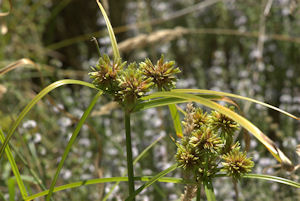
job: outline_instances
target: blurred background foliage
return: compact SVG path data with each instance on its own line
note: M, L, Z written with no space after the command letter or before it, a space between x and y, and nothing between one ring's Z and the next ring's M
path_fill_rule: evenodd
M123 60L140 61L147 57L154 61L164 54L166 59L175 61L182 71L177 87L209 89L234 93L264 101L300 117L300 2L296 0L184 0L103 0L116 34ZM4 67L22 58L29 58L36 65L20 65L12 71L0 75L0 124L5 133L21 110L41 89L54 81L69 78L90 81L87 74L91 67L97 63L98 57L95 45L91 40L93 36L97 37L102 53L111 53L110 42L105 28L105 24L95 1L69 0L13 0L12 4L13 8L8 16L0 17L0 68ZM70 86L56 89L34 108L11 141L14 148L28 162L27 166L16 154L16 159L22 174L32 178L29 169L34 170L47 187L50 183L61 155L73 130L95 91L77 86ZM122 124L122 113L114 103L103 97L82 131L64 166L58 185L78 180L99 177L120 176L126 170L124 131ZM168 135L175 136L167 109L161 108L157 110L148 110L134 115L133 152L135 157L147 146L162 135L162 139L135 167L136 175L152 175L162 170L174 162L176 147ZM296 147L300 142L300 123L266 108L240 101L241 112L280 146L295 163L300 163L299 157L295 153ZM238 187L240 200L274 200L291 201L300 200L299 191L283 185L253 180L243 180ZM249 154L256 163L254 172L272 174L285 177L299 182L299 170L291 173L281 170L266 149L254 139L250 138ZM54 194L55 200L102 200L113 184L90 186ZM176 200L183 191L183 186L170 184L156 184L139 196L137 200ZM233 184L227 179L215 180L217 200L236 200ZM0 191L3 198L8 199L8 180L13 176L6 156L0 162ZM120 200L126 191L126 185L121 183L110 196L109 200ZM25 184L31 193L40 192L42 188L30 181ZM0 0L0 12L9 11L9 1ZM240 131L239 138L249 139L248 135ZM178 171L172 176L181 176ZM16 201L20 197L17 190Z

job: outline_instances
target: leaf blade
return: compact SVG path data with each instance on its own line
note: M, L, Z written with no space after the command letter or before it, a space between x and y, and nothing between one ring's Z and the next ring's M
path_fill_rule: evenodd
M183 136L182 128L180 118L179 113L177 109L175 104L172 104L168 105L171 115L173 122L174 128L176 132L177 137L182 138Z
M288 169L293 169L294 167L289 159L285 155L276 145L271 139L266 136L254 125L248 120L227 108L224 107L210 100L202 98L198 96L191 94L186 93L168 92L156 92L152 94L151 94L146 97L147 99L163 97L170 97L186 99L190 101L197 102L205 106L213 109L229 117L238 123L247 130L255 136L270 152L282 165Z
M60 80L55 82L51 84L45 88L34 97L26 106L22 111L12 126L12 128L10 129L6 138L0 149L0 159L3 155L3 153L6 147L14 132L23 119L26 115L38 101L50 92L55 89L61 86L69 84L76 84L85 86L96 89L96 88L93 84L78 80L66 79L64 80Z
M221 92L217 91L200 89L174 89L173 92L184 93L193 93L210 94L215 95L226 96L239 99L242 100L244 100L258 104L259 104L277 111L286 115L297 120L300 120L300 117L298 117L285 111L278 108L269 104L263 102L250 98L234 94L225 92Z
M97 3L104 18L106 23L107 28L111 42L112 47L114 56L114 59L117 60L120 58L120 55L117 43L114 32L109 19L105 11L105 10L99 0L96 0Z
M6 154L10 164L11 164L12 170L15 177L21 193L22 198L24 198L28 196L25 186L22 179L18 168L11 151L9 146L8 145L5 149ZM0 129L0 141L2 144L5 140L5 136L1 128Z
M70 152L71 148L75 141L84 123L95 105L97 101L102 94L101 90L100 92L98 92L92 100L90 104L80 119L68 143L67 147L66 147L61 160L59 164L58 165L56 172L52 180L49 190L49 192L46 198L46 201L48 201L50 200L56 183L60 172L67 157L69 152Z

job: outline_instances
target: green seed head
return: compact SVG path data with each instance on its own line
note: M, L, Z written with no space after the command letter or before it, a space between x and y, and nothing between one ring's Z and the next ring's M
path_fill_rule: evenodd
M191 170L195 169L196 166L199 161L199 157L198 157L196 152L195 149L188 145L186 146L180 145L182 144L177 144L178 148L177 147L177 152L175 156L176 159L179 165L180 166L185 170Z
M93 84L98 88L104 91L104 93L111 94L111 95L116 93L119 89L117 79L118 76L123 69L124 65L125 66L126 62L121 63L121 59L116 60L118 61L111 62L110 58L106 55L102 55L104 56L99 59L98 65L97 63L96 67L92 67L93 72L89 72L90 78L94 79L93 80Z
M211 128L215 130L216 131L221 131L221 135L224 137L226 137L226 135L230 135L232 136L235 131L238 130L239 126L236 122L227 116L216 111L212 111L211 113L211 117L209 121ZM233 110L232 106L230 109Z
M178 68L174 67L175 62L173 61L165 62L164 64L164 58L162 55L161 58L158 60L156 65L153 65L151 61L147 58L144 62L140 63L140 67L143 73L146 77L150 77L154 80L153 81L160 91L162 89L167 91L175 87L175 86L177 79L175 75L181 72Z
M119 91L117 95L117 100L122 103L126 105L131 105L135 104L137 100L150 90L153 84L152 79L151 77L145 77L142 73L140 69L138 69L136 63L131 63L126 70L122 72L123 73L119 76L118 83Z
M221 138L216 135L213 130L206 126L202 126L201 129L199 129L192 133L192 135L190 139L190 144L194 147L200 150L204 150L214 154L218 153L221 148L222 148L223 144Z
M200 129L202 126L207 124L209 119L207 113L204 113L202 109L201 108L197 108L194 113L193 116L193 122L195 126L195 129Z
M233 177L233 179L237 180L241 178L241 176L247 173L251 172L252 169L254 165L253 160L252 162L251 158L247 158L246 153L247 152L240 152L239 147L234 149L233 150L226 154L222 157L225 162L222 163L223 167L223 170L229 175Z

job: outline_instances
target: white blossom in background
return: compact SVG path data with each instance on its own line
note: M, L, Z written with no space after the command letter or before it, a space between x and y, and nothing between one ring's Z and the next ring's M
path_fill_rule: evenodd
M29 120L25 121L22 125L22 126L24 129L28 129L35 128L37 125L36 121L32 120Z
M52 107L52 110L56 113L60 113L60 111L64 109L64 106L61 104L57 104L57 105Z
M58 121L58 125L63 128L64 128L68 127L72 125L72 122L70 118L66 117L61 117Z
M62 169L60 174L61 174L63 179L67 180L68 179L72 176L72 172L69 170Z
M89 147L91 144L91 140L88 138L83 138L79 139L79 140L78 144L85 147Z
M42 138L42 135L39 133L35 133L34 136L33 141L34 143L38 143L41 142Z

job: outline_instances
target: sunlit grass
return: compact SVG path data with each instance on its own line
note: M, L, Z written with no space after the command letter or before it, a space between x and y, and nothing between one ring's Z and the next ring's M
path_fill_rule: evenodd
M37 95L32 100L19 115L17 119L9 131L6 137L1 132L1 139L2 145L0 151L0 159L5 152L12 167L18 185L21 193L24 200L31 200L43 196L47 196L45 200L50 200L53 193L63 190L81 187L92 184L126 181L129 187L129 195L125 200L134 200L135 196L156 182L182 183L181 184L193 183L195 181L186 181L181 178L169 178L164 176L178 168L177 163L151 177L142 176L140 177L134 177L133 172L135 162L132 158L127 158L128 169L129 177L123 177L103 178L85 181L81 181L69 184L63 186L55 187L56 182L69 152L73 146L75 140L81 128L88 117L91 111L102 92L99 92L94 85L89 83L78 80L60 80L50 85L44 89ZM90 103L89 107L85 110L83 115L76 127L68 144L64 149L64 153L53 178L49 190L45 191L29 196L23 183L23 181L8 145L14 133L21 122L34 106L45 96L58 87L68 84L73 84L86 86L95 90L98 93ZM191 89L175 89L171 91L166 91L154 92L140 98L130 113L125 113L124 119L125 123L127 144L127 155L131 155L132 146L130 140L132 140L130 131L131 129L130 116L137 112L151 108L155 108L163 106L169 106L170 114L173 121L174 129L177 134L171 137L175 137L183 138L180 112L176 109L176 104L180 103L195 102L217 111L229 117L234 120L257 138L286 169L293 170L294 166L288 157L277 147L275 143L262 133L253 123L242 116L217 103L218 100L222 100L225 97L235 98L260 104L275 110L295 119L299 120L299 118L293 115L273 106L250 98L228 93L205 90ZM242 178L252 178L265 180L282 183L299 189L300 184L287 179L268 175L261 175L247 174ZM100 9L105 19L110 38L115 59L119 59L120 55L113 30L105 11L99 1L97 1ZM204 183L205 192L208 200L215 200L214 194L211 181ZM22 65L31 63L26 60L21 60L4 69L2 75L12 69ZM14 197L15 193L13 190L15 180L9 180L8 184L10 197ZM146 182L136 190L134 188L134 181L139 180ZM145 149L141 156L145 155L149 149Z

